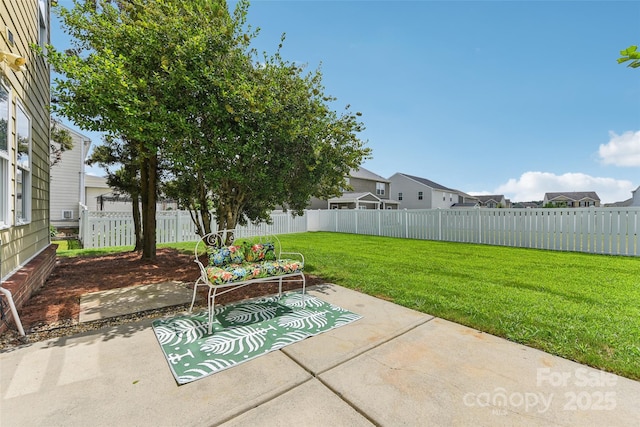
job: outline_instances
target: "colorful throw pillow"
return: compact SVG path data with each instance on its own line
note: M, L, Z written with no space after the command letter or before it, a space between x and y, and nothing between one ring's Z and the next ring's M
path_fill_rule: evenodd
M209 265L221 267L233 263L242 263L244 259L244 255L243 248L240 246L231 245L231 246L212 249L209 255Z
M210 250L209 257L209 265L214 266L221 266L226 264L228 260L229 255L229 251L227 247L223 247L219 248L215 248Z
M230 258L230 262L236 264L241 264L244 260L244 252L242 247L240 246L229 246Z
M248 262L256 262L263 261L268 250L271 249L273 252L273 244L269 243L245 243L243 247L244 248L245 260Z
M268 261L272 261L276 260L275 250L275 246L272 242L268 242L263 245L264 247L264 260Z

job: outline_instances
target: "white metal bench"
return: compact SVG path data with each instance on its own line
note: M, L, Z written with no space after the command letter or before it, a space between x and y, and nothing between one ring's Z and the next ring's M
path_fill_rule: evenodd
M304 273L304 257L300 252L283 252L278 237L272 234L265 234L239 237L234 230L222 230L207 234L198 241L195 248L195 261L200 269L200 276L195 283L190 311L192 312L199 286L205 286L209 287L207 300L208 310L208 331L211 335L214 315L215 296L252 284L277 281L279 286L278 292L281 297L283 280L290 281L300 281L302 285L303 305L304 300L306 281ZM205 262L200 258L207 254Z

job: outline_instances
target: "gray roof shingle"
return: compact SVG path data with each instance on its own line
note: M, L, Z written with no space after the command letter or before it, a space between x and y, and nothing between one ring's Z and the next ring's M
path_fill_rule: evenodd
M402 173L399 173L402 175L413 180L432 188L440 190L442 190L450 192L457 193L457 190L456 190L446 187L434 182L427 179L410 175Z
M545 193L545 198L548 200L552 200L563 196L571 200L576 201L587 199L595 200L600 201L600 199L596 192L592 191L588 191L586 192L549 192Z

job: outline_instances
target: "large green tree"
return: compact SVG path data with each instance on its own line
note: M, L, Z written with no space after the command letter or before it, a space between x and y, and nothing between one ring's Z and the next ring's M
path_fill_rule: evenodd
M185 77L181 91L185 94L182 132L174 138L172 196L191 210L199 233L210 232L211 220L209 212L214 209L218 229L234 229L238 223L268 220L270 211L279 206L301 213L312 196L335 196L346 186L345 179L350 169L358 166L370 152L356 134L363 129L357 114L346 109L341 115L329 108L333 98L324 94L321 71L306 72L302 67L283 61L278 53L257 59L255 51L231 51L224 57L225 69L209 66L209 58L195 56L187 63L175 65ZM198 46L195 51L205 50L205 46ZM203 36L194 40L206 40ZM233 78L224 78L229 73Z
M49 51L51 64L65 77L56 80L53 91L56 111L85 128L120 137L129 145L127 162L139 171L142 206L143 258L155 258L155 205L160 179L160 157L170 165L172 195L192 211L202 234L210 230L212 208L219 228L233 228L239 223L266 219L270 210L279 205L300 213L311 196L338 195L349 169L358 165L370 152L356 135L362 128L358 115L347 110L339 114L330 108L334 98L325 95L320 70L306 73L303 68L282 60L278 53L260 58L249 46L256 33L246 23L248 2L240 1L231 15L224 0L122 0L113 2L105 1L76 3L72 10L60 9L67 31L76 43L72 52Z
M92 165L96 164L105 170L107 185L129 196L132 202L132 212L134 223L135 246L134 251L141 250L143 245L142 224L140 205L141 198L140 195L140 171L138 163L139 157L135 151L139 144L131 143L124 138L116 138L111 135L107 135L102 144L96 146L87 160L87 164Z
M52 95L56 101L52 109L85 129L104 132L113 136L124 136L127 142L136 146L129 151L138 157L131 162L139 168L143 239L142 246L142 259L155 259L156 245L156 220L155 211L159 180L159 158L169 135L178 132L180 123L171 123L177 115L174 109L184 95L177 84L184 76L172 74L170 65L183 62L193 55L210 55L214 58L236 44L233 20L228 12L226 2L219 0L143 0L93 1L75 1L72 9L57 7L65 32L71 36L73 48L63 53L50 46L47 56L54 69L63 76L54 80ZM193 27L200 28L212 40L206 52L191 51ZM224 67L224 63L215 63L216 67Z

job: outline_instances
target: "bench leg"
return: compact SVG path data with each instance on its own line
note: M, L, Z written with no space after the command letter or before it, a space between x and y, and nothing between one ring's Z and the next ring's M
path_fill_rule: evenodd
M217 288L213 287L209 289L208 300L208 334L210 335L212 334L212 330L214 315L215 299Z
M191 313L193 309L195 302L197 294L197 290L198 286L205 285L205 283L201 283L202 279L200 276L194 284L192 301L189 309L189 313Z

